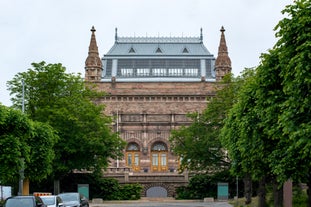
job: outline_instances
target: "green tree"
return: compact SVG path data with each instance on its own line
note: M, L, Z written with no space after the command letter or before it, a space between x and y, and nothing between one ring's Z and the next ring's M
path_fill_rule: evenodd
M276 27L277 32L276 35L279 39L274 49L278 54L279 67L281 67L280 75L282 89L286 98L280 106L281 113L278 120L279 128L282 133L281 141L282 147L277 150L273 154L273 158L280 160L273 163L273 171L277 174L280 182L290 178L306 182L311 189L311 164L309 161L311 158L311 103L310 91L311 87L311 57L310 53L311 49L311 0L298 0L292 5L286 7L282 12L287 15ZM309 200L308 204L311 206L311 191L308 192ZM280 153L284 155L280 157Z
M27 144L30 148L29 159L25 163L25 177L33 181L39 181L45 178L52 173L53 167L54 157L55 159L54 146L59 138L55 130L49 125L45 123L35 121L31 121L31 134L27 140Z
M269 143L267 143L262 127L260 124L260 118L258 115L258 110L256 107L256 96L258 88L256 77L256 71L253 69L249 69L242 72L243 81L240 85L239 91L236 95L236 100L237 100L229 111L228 115L224 121L224 125L221 131L220 137L224 148L228 150L229 159L231 160L231 169L234 174L244 179L245 189L246 204L251 203L251 179L260 180L263 188L265 184L265 179L269 176L268 165L266 165L267 154L270 153L269 148ZM265 191L260 191L260 201L265 201Z
M18 180L19 173L22 167L22 159L29 161L30 146L29 148L26 141L30 134L30 122L24 114L20 111L12 109L2 105L0 105L0 166L0 183L11 183Z
M13 183L17 181L19 177L19 173L24 167L25 169L24 174L26 178L30 178L33 180L41 180L51 173L54 154L53 146L57 139L57 136L54 131L49 125L42 123L32 121L24 114L19 110L17 110L0 105L0 166L1 164L0 173L0 181L6 183Z
M256 75L244 88L239 97L238 102L233 108L223 130L230 156L235 158L242 170L249 170L253 177L269 175L276 179L278 187L289 178L295 181L306 181L311 187L311 166L309 161L311 157L310 142L311 131L310 110L311 99L309 95L311 84L311 65L310 60L311 38L311 5L310 0L300 0L291 5L287 6L282 12L288 16L280 21L276 28L277 32L276 35L279 39L277 43L267 54L263 54L261 58L262 61L256 70ZM248 150L248 156L243 155L244 150ZM309 205L311 205L311 197L309 192ZM281 205L275 203L275 206Z
M225 152L219 138L220 131L223 125L223 121L235 100L235 94L239 87L239 82L237 78L235 81L231 74L225 77L219 87L215 96L209 99L207 107L201 114L197 113L193 113L189 115L192 120L192 124L189 126L184 126L179 129L173 131L170 138L171 145L175 154L181 157L181 170L187 169L196 170L207 170L211 167L215 167L219 169L228 166L229 163Z
M93 85L89 84L86 85L80 75L69 74L65 72L67 70L60 64L46 64L46 62L32 63L33 68L29 68L27 72L18 73L11 81L8 81L8 87L11 92L13 105L20 108L22 92L21 80L25 81L25 111L32 119L50 124L57 132L60 138L54 147L55 153L55 159L53 168L53 172L56 179L74 170L89 169L97 171L108 165L108 159L121 156L121 151L124 144L117 134L111 132L110 126L111 124L111 119L103 114L104 106L93 102L99 97L105 95L92 89Z

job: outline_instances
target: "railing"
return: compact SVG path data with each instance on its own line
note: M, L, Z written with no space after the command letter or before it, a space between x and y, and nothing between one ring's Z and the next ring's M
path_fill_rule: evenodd
M109 177L117 179L120 183L153 183L157 182L166 183L187 183L189 180L189 176L187 172L180 174L174 171L160 172L153 172L149 173L143 172L135 172L131 171L131 168L123 167L119 168L115 168L111 167L104 171L104 177Z

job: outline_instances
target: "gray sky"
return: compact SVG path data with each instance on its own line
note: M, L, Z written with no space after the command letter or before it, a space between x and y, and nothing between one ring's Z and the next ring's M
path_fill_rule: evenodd
M101 58L111 48L114 42L114 33L117 26L119 36L146 36L150 37L167 36L183 37L190 36L199 36L201 26L203 30L203 41L208 50L217 57L221 26L224 26L226 30L225 34L234 74L238 75L244 68L258 66L260 54L265 52L275 44L276 40L273 29L280 19L285 18L280 12L293 0L0 0L0 68L1 72L0 81L0 102L7 106L11 105L9 93L6 86L6 82L19 72L24 72L31 67L32 62L62 63L66 67L68 72L81 73L84 77L84 63L87 56L91 34L90 29L94 25L96 29L96 36Z

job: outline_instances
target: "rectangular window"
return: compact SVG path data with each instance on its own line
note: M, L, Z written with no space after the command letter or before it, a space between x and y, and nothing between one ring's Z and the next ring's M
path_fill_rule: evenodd
M168 69L168 75L171 76L182 76L183 74L183 69L181 68L172 68Z
M128 165L129 167L132 163L132 154L128 154Z
M135 156L134 160L135 162L135 166L139 166L139 157L138 153L134 153L136 154L133 156Z
M137 68L136 71L137 76L149 76L150 70L149 68Z
M107 59L106 68L106 75L105 76L111 77L112 71L112 61L110 58L108 61Z
M155 76L166 76L166 69L164 68L153 68L152 71L152 75Z
M121 76L128 77L134 76L133 75L133 69L131 68L121 68Z
M154 166L158 166L158 154L152 154L152 165Z
M161 155L161 164L162 166L166 166L166 155L167 154L163 153Z
M185 76L198 76L198 69L196 68L186 68L185 70L184 68Z

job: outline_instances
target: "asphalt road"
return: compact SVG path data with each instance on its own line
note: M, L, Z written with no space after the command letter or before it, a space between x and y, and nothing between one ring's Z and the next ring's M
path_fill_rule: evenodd
M130 202L105 202L101 204L90 204L90 207L139 207L232 207L232 205L231 205L226 202L209 202L189 201L173 201L165 202L167 201L162 202L152 201L140 201L142 202L137 201L135 201Z

